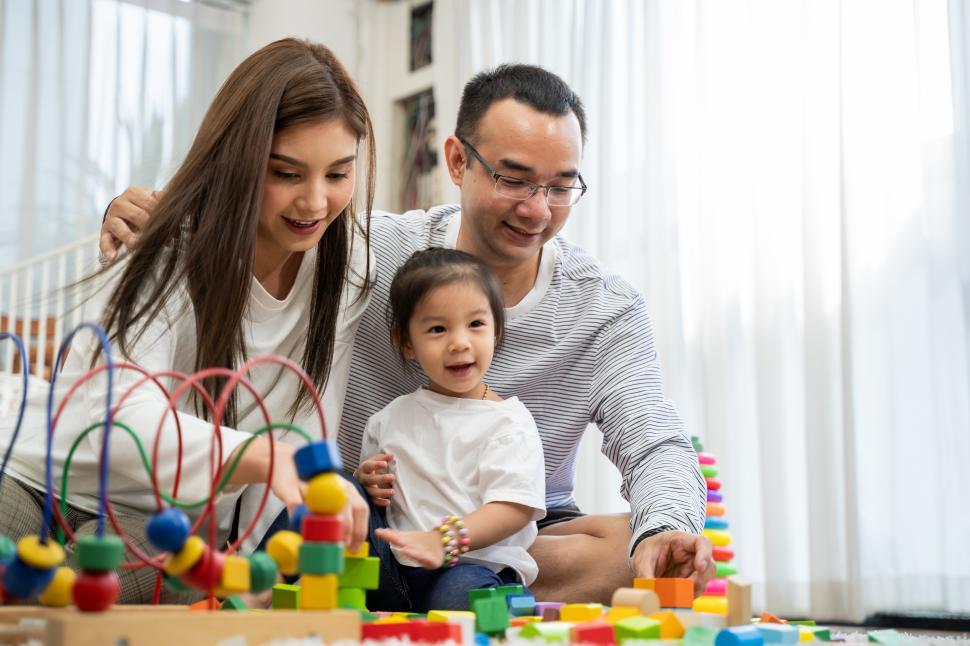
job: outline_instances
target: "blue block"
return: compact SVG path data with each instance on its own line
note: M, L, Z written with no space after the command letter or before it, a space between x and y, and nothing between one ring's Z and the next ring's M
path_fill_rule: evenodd
M515 616L530 616L534 615L536 603L533 595L529 594L519 594L515 595L509 595L506 599L510 615Z
M38 569L28 565L18 557L7 564L3 573L3 585L4 595L23 600L31 600L43 593L54 578L57 568L52 568L45 570Z
M485 633L477 632L474 637L474 646L489 646L490 642L489 636Z
M315 476L323 473L336 471L342 468L342 463L339 456L339 452L335 446L325 441L317 441L304 446L295 452L294 459L299 477L304 481L308 481Z
M800 639L800 632L796 627L784 624L758 623L755 626L760 633L763 639L765 644L779 644L786 645L797 644Z
M191 529L191 523L187 515L179 509L169 507L152 515L146 525L146 535L150 542L161 551L175 553L181 550L187 539Z
M716 517L708 517L705 522L704 529L723 530L728 530L728 525L727 521L722 518Z
M730 628L721 630L717 635L715 639L714 646L761 646L765 641L758 629L754 626L737 626Z

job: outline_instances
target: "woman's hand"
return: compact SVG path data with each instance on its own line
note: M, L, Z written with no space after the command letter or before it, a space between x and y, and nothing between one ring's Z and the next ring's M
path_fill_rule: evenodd
M342 512L344 532L344 543L349 551L356 552L367 537L369 521L369 507L357 490L351 483L341 478L341 483L347 495L347 501Z
M390 499L395 493L393 485L396 478L394 474L390 472L391 464L394 459L393 455L386 453L380 453L367 458L360 464L355 472L354 476L364 487L373 504L380 507L388 507L391 503Z
M444 551L440 533L434 530L424 532L416 531L399 531L383 528L376 530L375 534L398 549L400 554L415 561L422 567L428 569L437 569L441 567L444 561Z
M109 262L114 259L121 244L131 249L137 241L139 233L145 228L162 192L146 188L132 186L127 188L123 193L112 200L107 211L101 230L99 246L102 257Z

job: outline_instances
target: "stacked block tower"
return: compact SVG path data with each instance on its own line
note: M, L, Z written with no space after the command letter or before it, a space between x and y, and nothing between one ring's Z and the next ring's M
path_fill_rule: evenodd
M727 605L728 584L727 577L736 574L736 568L733 562L734 554L730 546L732 541L726 516L726 509L722 495L716 456L704 451L703 445L697 436L692 436L692 443L697 454L701 471L705 478L707 486L707 497L706 518L703 533L713 544L713 557L716 563L715 577L710 580L703 595L695 599L693 609L702 612L722 612Z

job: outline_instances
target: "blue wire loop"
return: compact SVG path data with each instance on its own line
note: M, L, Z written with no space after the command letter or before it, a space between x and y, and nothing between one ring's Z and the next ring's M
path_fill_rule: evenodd
M8 462L11 456L14 445L19 434L26 411L27 395L29 384L29 372L27 352L24 344L21 338L14 333L6 332L0 332L0 342L9 339L16 345L20 355L23 378L23 385L19 412L16 424L8 446L4 455L3 461L0 465L0 490L2 490L3 480Z
M46 542L50 531L54 505L53 496L53 473L52 458L54 398L56 381L64 356L72 341L75 334L85 328L89 329L97 335L105 358L107 378L107 391L105 399L106 411L104 425L103 447L99 467L99 505L96 534L100 538L104 536L108 479L109 449L109 442L113 419L112 406L114 379L114 365L108 335L102 327L94 323L84 322L75 327L65 338L59 349L56 361L52 370L47 406L46 492L43 517L40 534L41 540Z

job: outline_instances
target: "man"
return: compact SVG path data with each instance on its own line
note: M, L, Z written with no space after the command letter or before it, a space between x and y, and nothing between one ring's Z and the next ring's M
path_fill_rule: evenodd
M481 257L501 277L507 318L506 334L487 376L489 385L504 397L518 396L534 416L542 436L546 465L548 512L531 551L540 569L532 590L538 599L572 602L609 602L614 589L631 584L631 577L690 576L699 595L714 571L710 542L699 535L705 516L705 486L690 442L673 405L665 399L651 325L641 294L558 234L586 187L579 170L586 134L584 109L578 96L557 76L535 66L509 65L478 74L465 86L454 135L445 140L444 157L451 179L461 189L461 203L402 215L375 214L372 235L378 271L372 299L358 329L338 442L347 466L356 465L366 419L393 399L417 388L426 380L415 365L402 365L388 340L385 312L390 282L397 268L416 250L434 246L455 247ZM632 514L586 516L577 509L573 495L576 450L589 422L597 424L604 436L602 450L623 473L623 494L631 503ZM102 233L102 251L113 254L114 240L133 241L131 228L143 224L154 199L149 192L130 189L110 208ZM363 474L365 486L386 488L387 475Z

